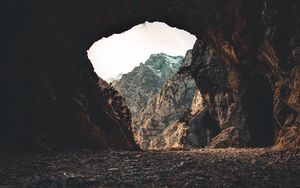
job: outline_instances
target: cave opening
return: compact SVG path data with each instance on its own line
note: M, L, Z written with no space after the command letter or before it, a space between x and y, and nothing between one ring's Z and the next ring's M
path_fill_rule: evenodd
M37 51L41 56L50 57L43 62L49 69L38 66L34 70L36 73L36 77L28 77L27 74L29 73L28 68L24 63L21 64L19 69L21 74L24 78L22 82L25 88L19 87L22 92L28 90L28 96L20 94L20 101L29 101L30 97L35 100L43 106L46 106L44 112L31 104L33 110L26 110L26 105L19 105L24 106L20 111L28 112L30 115L26 116L32 119L37 119L35 114L47 114L44 116L38 115L37 117L46 117L43 119L49 119L48 123L50 128L54 127L53 136L56 140L57 131L56 127L66 127L60 124L67 124L73 127L73 121L78 122L76 126L81 128L75 129L76 134L81 135L82 133L77 133L84 127L88 125L96 129L100 127L106 130L107 124L114 124L101 108L102 102L97 95L102 95L101 91L98 93L98 88L94 88L93 81L98 81L97 76L93 71L89 63L89 67L82 64L89 61L85 53L88 47L96 40L114 33L121 32L136 24L141 23L148 19L152 21L157 20L164 21L172 26L184 29L198 36L209 37L203 34L206 23L201 20L188 22L188 18L192 18L189 14L182 16L183 13L188 13L188 11L180 11L180 17L172 16L174 14L169 13L165 13L166 16L157 18L156 14L152 17L148 15L138 18L134 15L132 15L133 19L123 19L113 17L112 19L107 21L107 24L104 24L105 20L90 19L86 24L80 25L80 29L76 29L79 25L68 25L63 22L61 24L67 27L75 27L59 35L54 31L52 37L58 40L51 40L49 36L49 41L45 42L46 46L45 50ZM95 54L102 58L104 55L108 55L107 59L102 60L103 66L99 68L97 62L94 61L90 53L92 49L88 50L87 54L94 66L94 69L101 78L108 79L111 77L115 78L120 73L125 73L133 69L135 65L126 65L124 57L127 53L132 52L137 56L142 52L139 51L144 49L144 46L138 47L135 50L130 47L137 42L127 39L129 46L120 46L122 50L118 50L115 46L111 46L113 54L105 51L101 54ZM33 52L29 51L24 51L24 60L22 55L18 61L26 61L31 62L34 64L39 62L38 56L31 55L35 53L33 48ZM65 120L55 113L67 105L72 106L67 108L71 115L68 118L64 115ZM143 98L147 94L152 93L145 89L142 93L135 93L133 102L136 102L137 97ZM45 105L39 100L40 96L45 95L54 102ZM153 100L152 105L162 104L161 112L167 107L169 107L168 104L161 101L157 101ZM103 76L98 70L105 70L105 68L116 71L115 73L110 73L106 76ZM99 137L91 139L89 129L87 135L81 136L86 140L99 140ZM209 46L216 52L218 56L222 55L222 51L218 51L218 46L216 43L215 46ZM137 83L141 83L154 80L152 75L151 79L147 80L143 78L137 79ZM259 126L250 130L255 134L261 134ZM147 22L139 30L144 31L150 30ZM118 64L113 64L111 59L115 57L119 57ZM116 123L114 130L107 128L107 132L117 131L119 127ZM46 28L41 35L36 35L41 37L48 36ZM184 50L191 49L196 37L194 36L190 46ZM27 124L38 125L44 120L38 120L38 122L29 123ZM56 104L58 100L65 101L69 101L65 104ZM179 109L179 105L174 103L171 107L174 109ZM180 38L174 36L173 41L182 42ZM135 62L137 63L144 62L150 55L149 53L146 58ZM30 83L33 82L33 88L26 87L26 83ZM220 44L227 39L220 36L219 44ZM42 89L38 88L39 85L43 85L44 83L48 83ZM169 47L182 46L177 44L172 43ZM159 53L162 51L157 51L157 46L154 46L156 51L152 53ZM69 126L65 130L61 131L63 134L69 130ZM54 56L50 55L54 52L61 55ZM53 71L44 75L43 73L47 70ZM48 130L47 126L42 126L42 130ZM151 111L144 111L144 114L151 114ZM148 122L162 122L158 119ZM101 136L106 139L105 130ZM153 87L157 84L153 83L147 86ZM272 113L272 107L268 108L269 112ZM151 40L157 39L159 34L155 33L156 38ZM131 85L130 88L138 88L134 85ZM169 90L173 92L174 88L170 87ZM44 42L43 40L37 39L38 42ZM27 56L25 57L25 53L32 54ZM160 43L166 43L163 39ZM77 114L81 114L79 118L77 118ZM218 31L211 31L212 33L216 33ZM141 113L138 109L137 115ZM74 139L75 141L77 139L75 134ZM223 64L225 62L219 62L219 64ZM93 79L89 79L91 74ZM27 114L21 112L17 114ZM145 129L150 126L145 125ZM180 54L182 57L185 52ZM267 127L266 131L271 130ZM114 22L118 20L120 21L118 23ZM179 55L178 53L170 55ZM221 84L215 83L216 86ZM98 31L98 35L94 34ZM169 32L168 36L172 36ZM249 53L241 53L245 55ZM41 83L37 82L41 79ZM261 144L253 144L257 146ZM62 48L57 48L58 45ZM199 58L202 56L199 53ZM219 107L222 111L222 106ZM27 125L24 125L26 130ZM33 39L35 35L32 34ZM122 39L116 39L116 41L120 40ZM147 101L143 104L146 105ZM96 12L99 13L98 9ZM150 43L146 41L145 43ZM53 50L48 50L48 48ZM55 119L55 121L50 120Z
M56 1L8 1L4 3L3 39L2 43L6 50L3 54L2 112L0 138L0 187L46 187L50 185L73 187L112 187L116 186L141 187L145 186L186 187L208 186L271 187L291 187L300 185L299 172L300 115L299 101L300 61L299 2L292 0L282 1L278 0L252 1L233 0L229 1L207 0L147 0L139 1L131 0L115 1L107 0L73 1L60 0ZM193 76L199 89L202 83L209 85L201 90L209 108L209 115L215 126L210 128L205 126L204 146L213 142L215 147L191 150L184 148L180 151L142 152L134 140L132 132L127 123L131 118L118 93L97 76L107 79L111 77L115 78L120 71L107 77L94 73L97 68L94 62L94 69L87 56L87 49L98 39L126 30L146 20L151 21L158 20L191 33L206 44L195 45L191 54L197 62L193 67ZM144 142L146 148L157 149L169 146L180 146L177 136L186 134L185 122L176 122L160 131L161 122L168 113L161 113L168 109L178 110L180 105L169 103L165 99L176 101L177 97L168 97L187 85L177 81L177 88L170 84L162 95L158 95L161 100L152 99L150 105L162 107L158 110L143 111L145 124L137 134L142 141L154 136L149 143ZM240 141L246 128L250 135L250 147L262 147L274 145L274 128L276 147L262 148L238 149L233 141ZM110 57L118 56L124 58L121 52L139 52L124 46L121 51L115 50ZM119 64L110 67L111 70L126 70ZM157 130L163 133L159 135L146 134ZM145 118L158 111L154 119ZM145 91L133 99L144 96L149 92ZM103 66L112 64L109 57ZM192 114L198 114L201 110L192 110ZM222 131L212 139L212 133ZM17 151L32 150L30 153ZM136 79L142 83L146 79ZM224 149L210 150L216 148L230 148ZM216 58L221 59L214 64ZM155 123L156 127L148 126ZM173 139L161 139L168 137Z
M240 132L249 131L250 140L244 139L245 143L240 143L234 146L241 147L262 147L274 145L274 124L272 115L273 103L273 92L265 79L248 80L251 86L246 95L241 95L241 101L245 100L246 108L244 114L229 115L227 119L237 116L237 122L243 123L243 118L247 121L241 130L233 122L222 126L219 121L223 117L215 114L208 114L203 108L199 114L194 114L191 121L186 123L188 129L186 139L178 138L178 132L182 129L176 124L187 109L191 108L197 87L191 70L192 54L192 49L195 45L196 37L186 31L172 27L162 22L145 22L119 34L114 34L106 38L102 38L94 43L87 52L88 56L94 67L95 72L99 75L99 86L101 87L108 104L114 108L113 113L122 121L129 122L135 139L142 149L164 149L176 145L180 142L197 147L207 147L217 135L224 130L228 140L235 138ZM212 59L208 58L213 67L203 65L204 77L209 76L199 88L208 87L213 92L219 87L222 91L223 85L220 81L231 79L226 77L227 69L217 56ZM216 77L212 75L217 70L225 73L216 81ZM248 102L253 99L260 100L256 102ZM216 110L222 106L217 105ZM210 108L215 108L209 104ZM222 140L222 135L218 139ZM220 100L229 100L225 98Z
M156 148L158 144L152 140L159 140L158 137L164 140L161 135L178 120L186 108L191 108L192 101L196 91L196 86L195 81L192 77L188 67L191 65L192 57L192 49L197 37L188 32L168 25L162 22L146 22L135 26L125 32L118 34L114 34L106 38L103 38L93 44L88 51L88 56L94 67L95 71L99 76L101 82L100 87L107 87L115 89L114 95L113 99L122 96L131 113L133 133L137 142L141 145L145 144L149 148ZM114 100L109 99L111 104L115 105Z

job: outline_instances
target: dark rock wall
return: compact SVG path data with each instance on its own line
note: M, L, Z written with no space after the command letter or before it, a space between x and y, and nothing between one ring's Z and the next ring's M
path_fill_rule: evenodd
M11 0L9 9L13 18L7 17L12 22L5 28L12 32L4 36L8 38L3 42L9 47L8 61L2 62L8 67L4 77L7 78L4 91L4 104L3 108L7 115L3 115L0 132L1 148L8 149L35 149L59 146L103 148L128 149L136 149L131 132L127 128L126 122L118 122L109 111L105 101L105 97L98 85L98 76L94 73L93 68L87 57L86 51L83 47L81 36L83 28L82 23L85 17L81 2L54 1L48 2L31 1L24 3Z
M273 113L276 123L276 144L281 147L300 145L300 140L299 136L300 130L300 108L299 104L300 96L300 52L299 54L300 44L299 40L300 34L300 3L297 1L290 1L284 2L276 0L265 2L264 10L262 14L265 28L266 30L264 39L258 52L258 57L259 59L265 67L263 69L268 76L274 92L274 106Z
M202 41L198 40L194 47L193 55L192 72L198 86L204 98L204 102L208 107L210 115L216 120L222 130L232 126L244 130L250 136L249 146L266 146L273 145L274 141L274 125L272 112L273 106L273 94L269 83L266 78L250 67L239 64L225 64L220 61L209 47Z
M210 115L208 108L206 108L198 113L187 122L189 129L186 137L184 140L184 144L188 147L203 147L207 146L210 142L212 138L219 134L221 131L217 121Z
M139 149L134 140L133 133L131 125L132 121L130 109L129 108L126 104L125 100L121 95L112 85L107 83L107 82L100 78L98 84L101 89L101 92L104 97L105 105L105 109L108 116L117 122L119 126L119 130L113 130L116 132L120 131L121 133L127 140L128 141L123 144L127 144L131 149Z
M0 77L3 82L1 95L2 103L0 142L2 148L22 148L26 145L33 148L44 143L52 142L76 146L80 145L101 147L130 148L127 143L130 133L122 134L120 130L121 125L113 120L107 113L102 93L98 85L98 76L94 73L92 65L87 58L86 51L93 42L103 37L124 31L137 24L147 21L164 21L170 25L187 30L204 41L220 60L220 66L228 66L230 80L226 86L225 91L229 89L234 93L228 96L228 101L242 101L236 108L242 117L240 126L247 128L252 136L252 145L268 145L269 141L260 140L261 136L254 137L265 131L257 131L257 126L264 122L270 126L268 115L266 120L262 121L260 111L252 112L260 106L269 108L269 100L273 99L273 115L275 122L275 142L280 146L299 146L300 109L299 104L300 77L299 58L299 2L295 0L251 0L247 1L237 0L220 1L216 0L144 0L140 1L128 0L124 1L96 0L87 1L79 0L70 1L66 0L44 1L29 0L23 1L12 0L3 2L2 45L5 49L2 53L2 65L4 72ZM263 100L256 101L257 97L267 97L266 104L254 104ZM261 90L257 88L272 88L272 96L268 95L269 89ZM230 98L238 94L238 99Z

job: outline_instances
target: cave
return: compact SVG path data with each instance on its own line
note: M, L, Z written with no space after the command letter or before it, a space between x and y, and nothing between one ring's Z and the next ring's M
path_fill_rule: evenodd
M122 33L103 38L93 44L87 52L95 71L98 75L100 80L99 85L105 93L107 100L115 109L115 116L124 116L131 117L131 126L133 134L137 143L142 149L146 150L155 148L166 149L176 145L176 143L163 146L164 140L174 140L175 135L169 136L163 136L164 132L168 130L174 130L170 128L183 113L186 108L190 108L196 91L196 85L194 80L188 70L192 60L191 55L192 49L196 40L195 36L183 30L178 29L161 22L145 22L145 23L137 25ZM117 105L116 100L129 108L130 113L125 114L121 112L117 112L116 108L122 108L122 105ZM116 90L113 94L111 90ZM123 97L123 100L117 99Z
M0 163L0 187L182 187L296 187L300 185L299 173L300 149L300 15L300 2L296 0L134 0L73 0L29 1L10 0L2 2L1 44L4 48L1 52L1 84ZM209 115L222 131L210 140L213 147L167 151L142 151L134 139L128 107L123 105L123 99L97 75L87 55L87 51L94 42L104 37L123 32L146 21L153 22L164 22L170 26L185 30L196 36L197 40L191 52L193 59L189 69L209 111ZM177 127L177 133L186 133L180 121ZM233 136L236 140L227 140Z
M134 150L138 148L133 140L130 126L126 123L113 117L111 110L106 106L103 94L98 87L98 77L87 57L87 49L100 38L125 31L138 24L148 21L157 21L164 22L171 26L186 30L195 35L219 58L222 65L230 66L231 73L226 87L220 89L231 90L236 97L247 91L242 82L244 76L251 76L248 80L260 76L267 80L273 90L262 96L269 99L259 105L272 103L275 126L261 116L262 121L269 125L265 128L257 127L249 130L254 134L261 134L259 130L270 132L265 139L253 144L262 146L275 144L297 146L299 133L296 131L291 141L288 136L293 130L298 130L299 108L298 92L299 86L298 41L298 4L293 1L284 2L276 1L243 1L235 0L223 2L202 0L198 1L173 1L169 0L159 1L134 1L130 0L122 2L100 1L93 0L88 2L80 1L69 2L64 0L41 3L32 1L28 2L22 2L12 1L5 4L7 17L2 35L6 37L3 42L7 49L2 62L4 66L2 99L4 99L1 128L1 149L28 148L33 149L50 145L83 147L130 149ZM247 109L241 108L246 114L242 123L245 127L250 126L253 113L247 116ZM203 60L211 55L204 50L200 50L198 58ZM245 75L240 66L250 70L250 74ZM281 115L284 107L286 114ZM274 16L273 12L279 13ZM260 87L255 85L256 90ZM273 131L275 135L273 140Z

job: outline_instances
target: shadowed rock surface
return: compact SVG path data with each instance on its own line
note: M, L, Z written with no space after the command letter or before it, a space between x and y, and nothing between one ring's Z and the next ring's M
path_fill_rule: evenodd
M207 145L211 142L212 138L213 138L221 132L221 130L216 120L212 118L207 108L204 109L193 116L184 121L188 126L189 128L188 133L184 141L186 146L189 147L196 147L196 148L208 146ZM232 147L229 145L227 145L227 147Z
M133 137L131 125L132 121L131 119L131 115L130 111L125 102L125 99L115 90L113 86L109 84L105 81L103 79L99 78L99 80L98 84L100 87L103 94L105 103L106 103L108 114L110 114L111 118L115 120L119 125L123 125L119 127L119 128L123 136L126 138L126 134L128 139L128 140L124 143L128 145L129 149L136 150L140 148L136 145L136 144Z
M253 69L242 64L227 64L221 63L220 59L216 57L213 51L202 41L197 41L194 47L193 55L192 72L198 87L203 97L204 102L207 106L209 115L214 119L219 127L223 130L232 127L242 130L248 135L249 139L248 146L269 146L274 144L274 126L272 110L273 109L272 90L266 78Z

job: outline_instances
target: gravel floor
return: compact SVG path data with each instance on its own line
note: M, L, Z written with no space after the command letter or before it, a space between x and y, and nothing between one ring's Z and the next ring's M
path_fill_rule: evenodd
M183 151L143 152L113 151L98 151L84 150L78 151L70 150L52 153L0 154L0 187L114 187L300 187L300 148L291 150L278 150L270 148L256 149L230 149L206 149Z

